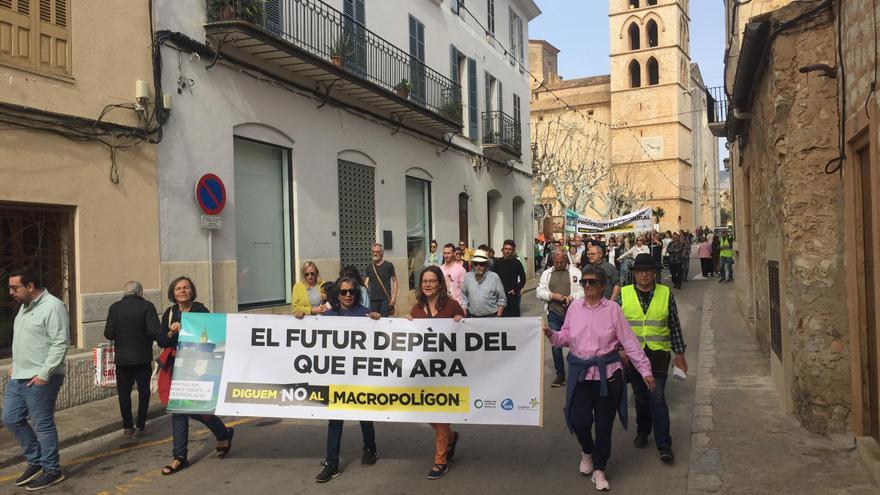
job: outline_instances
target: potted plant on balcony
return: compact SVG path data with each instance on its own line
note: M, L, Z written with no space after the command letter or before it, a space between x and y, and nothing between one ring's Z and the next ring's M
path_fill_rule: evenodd
M456 122L462 122L462 105L460 100L450 98L444 100L439 109L441 115L449 120Z
M264 3L260 0L208 0L207 7L207 11L209 19L214 21L243 20L257 24L261 24L263 13L262 8Z
M345 60L351 56L353 52L351 38L349 35L341 35L330 45L329 52L331 62L338 67L342 68L344 66Z
M394 90L399 97L406 99L408 99L410 93L413 89L413 84L403 77L398 84L394 86Z

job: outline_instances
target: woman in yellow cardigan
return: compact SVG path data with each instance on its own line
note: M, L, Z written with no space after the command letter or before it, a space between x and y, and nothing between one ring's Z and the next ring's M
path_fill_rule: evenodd
M303 264L302 268L303 280L295 284L292 290L291 309L291 313L300 313L308 315L315 314L320 314L326 311L326 307L323 303L322 299L321 288L324 282L319 279L319 271L316 265L312 261L308 261Z

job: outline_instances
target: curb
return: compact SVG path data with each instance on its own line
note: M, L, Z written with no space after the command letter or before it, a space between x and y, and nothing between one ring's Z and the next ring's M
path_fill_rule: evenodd
M712 395L715 385L714 369L716 365L714 343L714 330L711 325L713 314L711 291L705 291L703 299L703 309L701 325L698 368L692 417L691 450L689 458L687 489L688 495L721 493L722 481L718 474L721 463L719 448L709 446L710 440L709 434L714 430L714 413L712 401Z
M107 420L102 423L98 422L87 429L81 429L66 436L59 435L59 450L65 448L75 445L100 436L120 430L120 421L119 417L115 416L111 420ZM0 469L5 468L23 462L25 459L18 444L0 451ZM148 411L147 420L155 419L165 414L165 406L160 403L152 403Z

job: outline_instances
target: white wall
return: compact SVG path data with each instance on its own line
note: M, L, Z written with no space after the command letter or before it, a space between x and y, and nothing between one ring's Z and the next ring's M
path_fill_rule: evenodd
M173 109L159 150L161 254L162 262L207 260L206 244L192 190L198 177L207 172L216 173L225 181L229 198L224 214L224 226L214 237L214 260L235 260L235 186L233 178L233 136L236 128L254 138L292 149L296 265L307 259L338 258L337 157L340 152L369 157L376 165L377 239L383 230L394 231L394 249L388 252L389 257L406 257L405 171L416 166L431 175L434 236L441 242L458 240L458 195L467 186L472 199L469 212L471 236L476 244L486 241L487 191L495 189L501 193L500 212L504 223L498 227L501 239L513 234L513 199L518 196L531 205L530 178L495 167L475 169L469 155L451 149L441 154L439 144L401 132L392 136L389 128L329 105L319 109L316 100L287 91L269 81L260 81L223 62L206 71L206 61L182 57L181 72L196 82L191 89L177 95L177 51L164 47L163 85L173 94ZM426 25L426 63L448 77L450 39L469 56L478 56L479 100L482 104L482 73L485 68L504 81L505 111L513 110L511 91L515 90L522 96L522 121L528 123L528 87L525 77L500 54L486 50L487 44L449 10L448 3L367 0L367 26L404 50L408 45L407 15L410 11ZM156 1L155 29L177 30L197 40L204 39L204 2ZM496 7L498 38L506 39L507 2L498 1ZM531 170L529 149L524 142L522 170ZM531 233L518 233L520 246L528 246ZM328 3L341 10L341 0Z

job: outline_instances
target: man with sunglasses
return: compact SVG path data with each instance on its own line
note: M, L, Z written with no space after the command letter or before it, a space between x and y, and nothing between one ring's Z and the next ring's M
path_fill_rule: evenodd
M474 270L466 275L462 287L461 294L462 304L466 317L502 317L507 301L503 285L499 276L488 269L490 260L488 254L483 250L476 250L472 259Z
M637 416L637 434L633 442L636 448L645 448L648 443L648 437L653 431L660 460L671 465L674 461L670 431L669 409L665 398L665 386L668 376L671 353L675 352L674 365L686 373L689 368L684 355L686 348L683 337L675 299L669 287L655 282L660 267L650 254L638 254L631 269L635 278L635 284L622 287L618 303L650 361L655 383L655 390L650 390L641 376L632 366L627 366L626 373L634 394Z
M26 486L29 491L39 490L61 482L65 479L60 466L58 436L54 416L56 400L64 379L65 367L64 363L69 344L69 313L63 302L48 292L40 283L37 273L32 268L11 272L8 280L10 296L21 305L13 324L12 367L3 402L3 423L21 444L26 462L26 470L13 482L18 486Z

